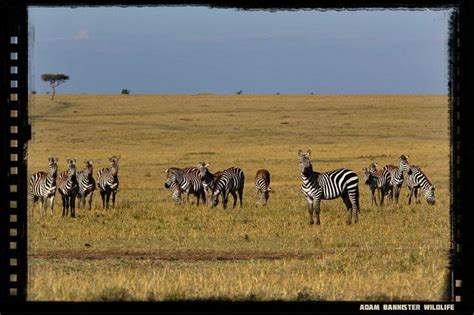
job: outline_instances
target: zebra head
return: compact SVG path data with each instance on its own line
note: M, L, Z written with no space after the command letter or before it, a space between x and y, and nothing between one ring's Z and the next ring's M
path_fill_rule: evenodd
M214 189L212 192L210 200L210 207L213 208L217 206L218 206L219 201L219 197L220 191L218 189Z
M48 174L53 177L56 178L58 169L57 163L59 159L56 157L49 157L48 160L49 163L48 168Z
M76 159L67 159L68 169L67 173L68 179L73 179L76 175Z
M302 150L300 150L298 151L299 161L299 167L300 171L303 175L307 175L311 173L313 171L312 166L310 159L311 155L311 150L308 150L306 155Z
M399 169L402 173L406 171L408 175L410 175L412 174L412 170L408 162L408 156L402 155L401 155L399 159Z
M167 178L165 182L165 188L169 189L173 184L178 182L178 178L182 173L183 172L177 169L167 169ZM180 186L179 184L178 186Z
M377 169L378 163L374 162L366 169L366 170L370 172L375 172L373 173L377 172Z
M369 184L370 181L373 175L373 171L369 168L364 168L362 169L364 176L364 180L365 184Z
M120 158L120 157L113 156L109 158L110 166L110 171L113 176L116 176L118 174L118 170L119 166L118 165Z
M433 205L435 204L435 187L434 185L430 185L425 191L425 198L428 203L428 204Z
M84 174L92 174L93 172L93 160L84 160L85 165Z
M204 163L204 162L200 164L199 163L198 168L200 177L202 181L203 181L209 177L210 173L208 169L209 165L209 163Z

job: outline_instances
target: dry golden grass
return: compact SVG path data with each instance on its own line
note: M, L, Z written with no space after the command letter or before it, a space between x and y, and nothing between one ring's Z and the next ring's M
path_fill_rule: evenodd
M443 96L363 96L243 95L115 95L59 95L53 103L44 95L35 95L32 108L33 138L29 146L29 173L46 169L48 156L59 156L60 171L65 169L65 158L94 159L96 169L107 166L107 157L121 154L119 175L121 184L116 209L102 210L100 197L96 191L93 210L77 210L77 219L61 218L61 202L57 197L55 215L42 218L35 212L29 222L29 300L178 300L182 299L285 300L305 299L328 300L440 300L444 298L448 272L449 228L449 143L447 98ZM437 205L429 206L423 199L421 205L407 205L403 187L400 206L370 207L369 189L360 180L361 214L359 224L346 226L344 205L341 199L322 202L321 226L310 226L304 198L300 190L297 150L312 148L314 169L320 172L346 166L361 175L361 169L375 161L381 165L396 164L401 153L409 155L411 163L421 166L436 187ZM210 163L212 172L236 165L244 170L246 177L243 208L229 209L174 205L169 191L164 188L165 169L171 166L194 166L203 161ZM253 178L260 167L271 171L273 193L266 208L256 206Z

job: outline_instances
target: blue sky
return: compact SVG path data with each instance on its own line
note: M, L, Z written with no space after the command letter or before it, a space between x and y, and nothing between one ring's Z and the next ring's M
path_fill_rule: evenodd
M120 93L121 89L130 89L133 94L232 93L242 89L245 94L306 94L310 93L333 94L447 94L447 47L449 10L392 11L388 10L362 11L280 11L276 12L256 11L240 11L232 9L210 9L205 7L87 8L49 8L31 7L29 11L31 39L30 88L44 94L48 86L40 80L41 73L66 73L72 79L59 88L59 93Z

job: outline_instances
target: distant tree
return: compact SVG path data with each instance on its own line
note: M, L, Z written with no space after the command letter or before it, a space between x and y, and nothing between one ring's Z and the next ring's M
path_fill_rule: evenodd
M241 90L238 91L234 94L239 95L243 93L243 91Z
M64 74L41 74L41 79L45 82L49 83L49 85L52 91L52 98L50 99L54 100L54 97L56 92L56 88L60 85L64 83L68 80L69 80L69 76Z
M276 95L280 95L279 91L278 93L277 91Z
M33 95L37 93L34 89L32 92Z
M126 95L130 94L130 90L128 89L122 89L121 94Z

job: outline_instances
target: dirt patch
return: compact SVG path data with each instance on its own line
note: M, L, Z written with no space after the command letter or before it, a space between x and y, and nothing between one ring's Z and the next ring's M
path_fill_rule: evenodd
M144 259L160 260L173 261L177 260L194 261L211 261L242 260L250 260L255 259L262 260L295 259L320 258L325 254L331 253L330 251L311 253L272 252L252 251L247 251L243 250L235 251L190 250L163 250L141 251L110 251L78 250L59 250L55 251L45 251L34 253L29 255L30 258L57 259L119 259L123 258Z

